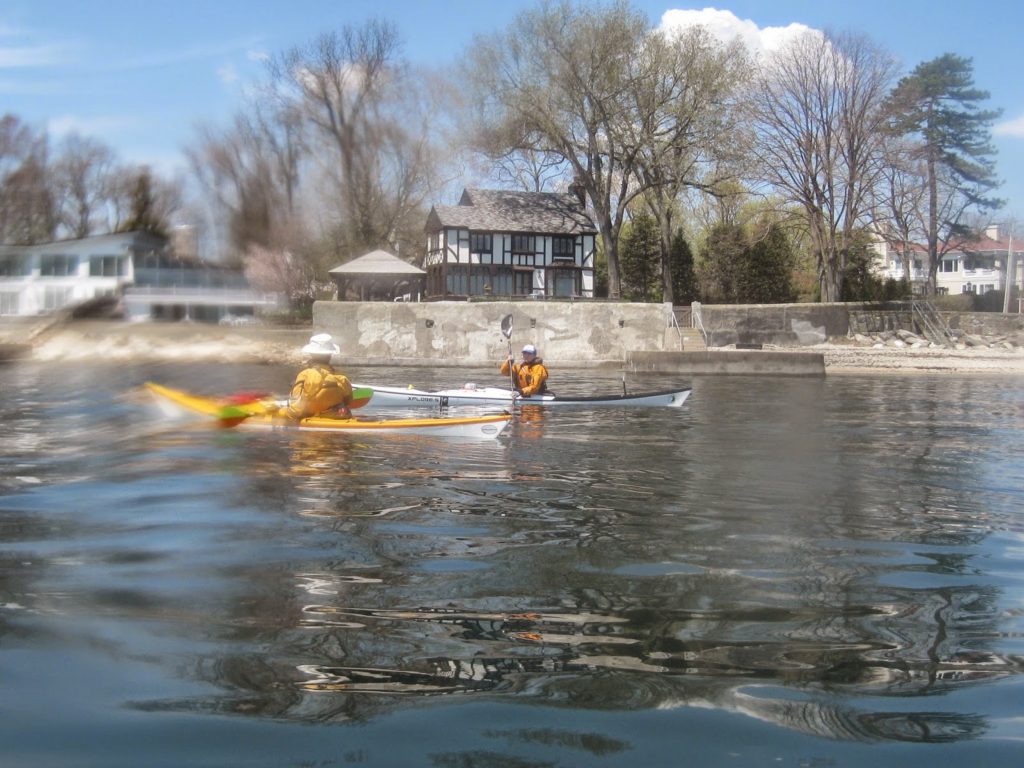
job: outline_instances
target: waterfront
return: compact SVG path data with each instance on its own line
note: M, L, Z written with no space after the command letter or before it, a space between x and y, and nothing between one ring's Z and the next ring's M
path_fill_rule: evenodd
M700 377L684 409L526 412L499 441L457 442L429 439L243 433L154 422L137 388L146 379L206 392L285 387L292 370L283 366L125 362L117 366L28 362L0 367L4 440L0 456L0 723L5 766L267 765L586 766L1020 764L1022 725L1024 402L1019 376ZM359 380L428 386L498 382L493 370L369 369L349 371ZM559 391L619 388L618 373L554 370ZM627 382L638 390L673 385L674 380L652 375Z

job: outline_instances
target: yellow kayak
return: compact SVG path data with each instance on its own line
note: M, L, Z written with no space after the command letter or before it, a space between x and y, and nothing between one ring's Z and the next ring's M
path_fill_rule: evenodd
M232 406L223 400L195 395L147 381L145 387L152 395L161 412L170 417L180 417L184 415L212 417L225 425L248 429L284 429L331 432L406 434L431 435L449 437L493 438L498 436L510 421L511 415L507 413L457 418L423 418L374 420L313 417L294 422L267 414L264 410L277 411L277 402L272 400L261 401L242 406ZM241 407L247 412L241 418L225 417L225 412L229 407L233 415Z

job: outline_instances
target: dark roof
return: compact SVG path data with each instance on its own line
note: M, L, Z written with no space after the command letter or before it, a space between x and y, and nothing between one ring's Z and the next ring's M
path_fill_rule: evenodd
M445 227L463 228L476 231L566 234L595 233L596 229L580 202L574 195L565 193L538 193L467 188L463 193L459 204L454 206L433 206L428 219L428 232Z

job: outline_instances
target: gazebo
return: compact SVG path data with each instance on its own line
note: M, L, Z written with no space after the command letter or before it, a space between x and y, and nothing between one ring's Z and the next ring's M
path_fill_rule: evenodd
M329 274L336 285L338 300L345 301L348 289L358 292L358 301L374 301L412 300L422 293L426 272L383 250L376 250L330 269Z

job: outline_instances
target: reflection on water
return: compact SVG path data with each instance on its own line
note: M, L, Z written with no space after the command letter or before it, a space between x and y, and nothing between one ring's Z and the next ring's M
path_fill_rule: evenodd
M407 710L427 719L439 702L473 702L478 739L514 747L483 750L449 733L448 748L431 745L432 764L518 765L514 754L564 750L632 762L644 747L666 759L678 746L670 729L648 743L587 729L588 713L721 712L774 728L779 750L809 737L854 743L999 743L1022 737L1001 692L1019 687L1021 667L1022 395L1016 382L997 378L698 379L684 409L522 410L507 435L496 441L447 441L426 437L250 433L154 421L136 389L147 377L211 392L286 386L287 372L253 366L212 372L173 366L124 370L112 385L108 370L81 368L65 381L44 366L2 367L4 443L0 457L0 665L5 701L79 717L82 710L222 714L305 724L376 722ZM68 656L70 682L116 659L100 704L71 682L48 695L30 688L37 650ZM509 727L492 718L488 705L510 702L548 709L549 727ZM559 390L611 385L592 373L561 376ZM360 378L404 380L410 371L376 369ZM424 371L420 386L448 386L443 371ZM732 720L707 739L730 738L742 724ZM676 383L652 378L637 389ZM993 765L1000 752L977 752ZM28 749L32 737L9 734Z

